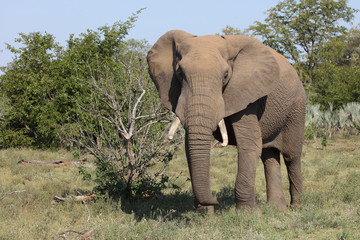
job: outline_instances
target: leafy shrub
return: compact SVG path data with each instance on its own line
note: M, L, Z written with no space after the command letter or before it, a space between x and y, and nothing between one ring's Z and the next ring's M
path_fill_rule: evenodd
M153 196L166 186L168 181L165 171L176 147L176 141L170 142L165 138L170 117L167 111L161 106L156 89L148 74L146 55L149 48L146 42L133 40L127 41L123 39L136 19L135 15L124 23L118 22L111 26L105 26L96 31L89 31L77 38L73 37L69 43L72 47L67 53L69 58L76 63L76 71L73 76L81 85L86 97L72 99L76 102L77 120L63 133L81 149L85 150L95 157L96 170L92 172L85 168L79 169L85 178L95 182L95 192L113 197L138 198Z
M314 140L315 136L315 129L311 128L313 127L308 126L306 127L305 128L305 139L308 140Z

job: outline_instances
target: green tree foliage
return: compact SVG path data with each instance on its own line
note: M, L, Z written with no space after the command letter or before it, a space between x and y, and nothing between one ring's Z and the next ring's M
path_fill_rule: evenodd
M359 58L360 48L360 28L353 28L346 34L333 39L325 45L319 55L319 61L317 69L315 71L316 82L314 84L314 92L316 93L312 98L313 103L320 103L324 108L329 109L330 104L336 109L338 109L350 102L360 102L360 62Z
M164 139L169 119L168 112L161 107L156 89L148 74L146 56L149 47L146 41L124 40L129 31L134 25L141 10L123 22L117 22L110 26L101 27L96 30L90 30L77 36L71 35L66 47L60 48L52 35L39 33L21 34L17 41L24 46L18 49L9 45L7 46L15 55L15 59L8 67L3 69L5 74L1 77L1 88L3 96L0 105L11 107L6 111L0 112L1 128L0 143L2 147L17 146L56 147L62 144L70 144L77 152L84 150L95 156L95 171L80 168L86 178L95 182L97 193L115 196L124 196L128 198L147 197L151 196L165 186L168 180L164 170L171 159L176 145Z
M95 182L95 189L98 193L113 196L130 198L149 197L153 195L165 186L168 180L163 170L171 159L176 144L166 141L164 137L169 120L167 112L161 106L156 89L148 74L146 56L149 47L146 41L124 40L136 20L138 15L134 15L124 22L117 22L110 26L99 27L97 31L88 31L77 37L71 36L63 59L71 72L70 77L72 81L77 83L78 94L71 96L75 104L76 118L64 129L64 136L68 136L80 149L85 149L95 157L96 168L95 172L87 171L84 167L80 170L86 178Z
M1 69L6 73L0 76L0 88L9 108L1 122L1 130L0 147L19 146L53 147L58 145L57 139L58 129L64 121L64 116L66 113L65 103L63 101L66 90L62 76L61 78L60 59L62 50L55 41L54 37L50 34L37 32L35 33L25 34L21 33L15 41L24 45L18 49L9 45L6 46L15 56L14 61L6 68Z
M80 134L77 126L79 118L84 118L84 108L93 104L94 93L90 91L89 85L102 74L109 72L109 69L114 70L120 69L119 58L123 58L124 51L126 51L126 43L125 38L137 19L137 15L134 15L124 22L119 21L110 26L105 26L101 27L96 30L88 30L77 37L73 35L70 36L67 47L62 56L62 65L63 69L66 73L66 85L71 87L67 96L68 100L73 104L71 109L68 109L68 117L69 121L62 126L60 135L63 142L67 143L72 142L72 138ZM98 128L97 121L91 116L87 116L88 118L86 123L89 127ZM97 107L106 109L106 104L102 103ZM119 74L117 78L122 78L125 76ZM79 108L80 102L83 109ZM116 100L122 101L121 98ZM123 85L127 84L124 81Z
M347 35L346 42L345 54L346 60L349 60L348 64L359 65L360 63L360 25L358 25L358 26L351 29Z
M222 30L221 34L217 34L220 35L247 35L248 31L247 30L243 30L243 31L240 29L235 27L235 28L228 25L223 29Z
M319 60L319 54L324 45L333 38L346 33L346 28L339 24L343 22L350 22L354 18L354 14L357 10L347 6L348 1L344 0L335 1L333 0L282 0L275 7L271 8L267 11L268 16L263 23L257 21L250 29L254 35L260 36L264 39L264 43L275 49L286 56L294 65L301 79L305 85L311 86L315 78L315 73Z

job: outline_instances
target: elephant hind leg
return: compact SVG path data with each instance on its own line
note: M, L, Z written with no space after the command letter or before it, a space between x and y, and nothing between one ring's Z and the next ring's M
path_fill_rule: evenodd
M298 206L300 203L300 194L302 193L303 187L301 172L301 163L300 156L288 156L284 155L284 158L287 169L289 181L290 189L289 187L291 199L291 206L294 207Z
M262 152L261 158L264 164L266 184L267 200L268 203L275 206L279 209L283 210L286 209L286 203L283 189L281 173L280 157L280 153L278 149L274 148L265 148Z

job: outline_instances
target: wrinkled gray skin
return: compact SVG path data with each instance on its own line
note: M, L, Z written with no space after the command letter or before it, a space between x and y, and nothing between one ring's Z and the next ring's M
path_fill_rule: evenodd
M267 201L281 208L285 208L286 204L282 187L280 167L280 152L284 156L290 183L291 205L297 205L303 187L302 182L300 161L304 132L305 104L305 93L301 83L295 71L285 58L270 48L265 46L254 38L242 36L220 36L210 35L198 37L180 30L174 30L166 33L157 41L148 53L149 73L159 92L159 96L165 107L176 113L186 131L186 150L196 208L201 209L213 209L214 205L218 204L216 197L212 195L210 186L209 163L211 142L214 137L222 141L217 125L221 119L225 120L229 137L229 144L237 146L238 154L238 170L235 185L236 208L256 207L254 183L257 161L260 156L264 164L267 187Z

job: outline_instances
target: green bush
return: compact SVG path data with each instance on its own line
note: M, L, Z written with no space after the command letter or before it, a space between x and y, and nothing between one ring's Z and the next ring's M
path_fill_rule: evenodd
M124 39L137 17L135 15L123 23L117 22L111 26L104 26L95 31L90 31L70 40L66 57L76 64L73 77L78 83L85 94L80 98L73 99L76 104L74 124L64 131L64 135L73 141L74 145L92 154L95 158L96 170L92 172L85 168L78 169L85 178L95 183L94 191L102 195L107 195L111 197L123 197L130 199L155 196L161 189L166 187L168 180L165 171L176 147L175 142L169 142L165 138L170 117L167 111L161 106L155 86L149 77L146 56L149 47L146 42L133 40L125 41Z
M308 126L306 127L305 128L305 139L308 140L314 140L315 138L315 129L311 128L313 127Z

